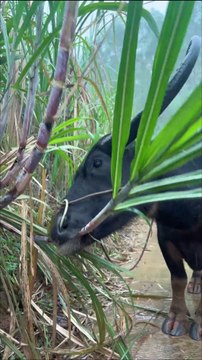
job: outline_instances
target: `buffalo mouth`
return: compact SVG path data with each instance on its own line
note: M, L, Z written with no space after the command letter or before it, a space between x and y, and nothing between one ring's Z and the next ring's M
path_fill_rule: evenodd
M82 236L78 234L74 237L70 239L69 239L61 245L59 245L59 251L60 255L66 256L76 254L74 253L78 253L83 250L86 246L91 245L94 241L90 235L91 234L86 234Z
M56 245L59 251L59 254L63 256L67 256L72 255L81 251L87 246L91 245L94 241L90 234L87 234L82 236L78 234L78 235L70 239L69 239L61 245L51 237L49 236L40 236L36 235L34 238L36 244L40 245L40 243L43 243L52 244Z

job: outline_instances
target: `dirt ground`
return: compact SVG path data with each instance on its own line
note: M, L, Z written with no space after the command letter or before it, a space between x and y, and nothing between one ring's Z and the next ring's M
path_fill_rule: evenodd
M139 294L144 295L135 299L135 305L139 306L132 315L134 320L133 330L130 335L129 344L133 344L131 350L134 360L197 360L202 359L202 343L193 340L187 335L180 337L167 336L161 332L161 325L165 317L157 313L160 312L164 314L168 312L171 300L170 275L165 263L158 244L156 227L154 223L146 250L138 266L134 268L133 272L134 278L130 280L130 287ZM123 230L118 235L121 239L120 244L126 243L123 249L127 249L127 254L131 267L136 261L141 252L148 234L148 227L144 220L139 220L132 223L129 228ZM186 298L187 304L192 316L201 296L197 295L186 294ZM186 266L188 276L191 277L191 270ZM154 309L154 312L140 309L145 308Z

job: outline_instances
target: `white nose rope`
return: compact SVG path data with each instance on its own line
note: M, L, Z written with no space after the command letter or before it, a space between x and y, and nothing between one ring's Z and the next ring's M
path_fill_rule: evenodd
M63 214L60 221L60 226L59 224L60 227L60 231L63 225L64 220L68 210L69 205L69 201L66 199L63 200L63 201L65 204L65 206Z
M89 197L91 197L105 194L113 192L112 191L112 189L107 190L103 191L90 194L87 195L77 199L70 201L67 200L69 199L64 199L63 202L64 204L65 202L65 206L64 211L59 224L60 229L60 231L63 225L64 219L67 213L69 206L69 204L75 203L85 199Z

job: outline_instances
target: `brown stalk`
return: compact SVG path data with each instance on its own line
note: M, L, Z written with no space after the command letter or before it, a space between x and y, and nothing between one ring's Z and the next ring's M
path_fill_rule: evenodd
M34 245L38 252L39 256L46 265L49 270L51 274L51 277L56 285L54 288L54 297L57 291L59 290L61 292L65 302L67 308L68 320L68 338L72 340L71 328L71 324L70 305L69 296L65 283L60 275L59 271L58 270L55 265L40 247L35 244ZM57 327L59 325L56 325L56 329ZM54 313L56 312L54 309ZM52 319L52 323L53 325L53 321Z
M43 225L44 220L45 206L45 198L46 182L46 171L42 166L42 177L41 190L40 199L41 201L38 212L38 222L39 224Z
M38 253L38 252L34 245L34 237L33 232L34 234L33 223L34 223L33 216L33 210L34 208L33 201L32 182L30 182L29 186L30 192L30 196L29 203L30 211L29 215L30 219L30 262L29 271L30 269L29 276L29 283L30 293L32 294L34 286L36 279L37 273Z
M38 359L39 357L36 351L35 340L32 311L31 308L31 294L29 282L28 258L27 239L27 226L25 220L22 223L22 234L21 239L22 237L21 246L21 283L22 297L24 314L25 326L26 331L22 331L23 336L31 346L23 348L24 352L27 359L31 359L34 358ZM25 202L23 202L22 211L22 217L25 218L27 217L28 208Z
M56 329L57 323L57 304L58 294L57 279L53 277L53 284L52 282L53 288L53 313L52 320L53 318L52 335L52 346L55 347L56 345L56 337L57 333Z
M15 161L7 173L5 177L1 180L0 185L2 187L9 185L13 179L15 175L23 166L22 160L23 162L25 148L27 144L27 139L29 135L33 114L38 81L38 75L39 59L37 59L33 65L31 72L30 79L28 94L23 123L22 133L20 137L20 142ZM37 10L36 21L36 40L34 48L36 51L41 41L42 21L44 4L42 2Z
M42 157L50 138L52 128L55 120L61 97L63 88L65 87L65 81L70 50L74 36L77 16L77 12L79 1L68 1L65 5L65 10L62 29L61 32L60 42L56 67L53 83L46 112L45 117L40 127L37 139L36 144L30 156L26 161L23 168L20 172L18 176L14 187L3 196L0 199L0 209L2 209L18 197L25 189L31 178L34 171Z

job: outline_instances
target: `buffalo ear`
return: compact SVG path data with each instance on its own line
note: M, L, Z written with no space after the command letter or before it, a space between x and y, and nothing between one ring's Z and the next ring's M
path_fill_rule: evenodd
M112 136L111 134L107 134L100 139L96 145L100 148L100 150L109 155L110 156L111 156L112 144ZM129 136L126 146L127 146L133 142L136 139L139 125L142 113L141 111L139 114L134 117L131 123L130 133Z
M104 136L98 141L99 142L95 145L99 147L101 151L102 151L108 155L111 156L112 141L112 137L111 134L108 134Z
M98 147L101 151L110 156L111 156L112 148L112 135L110 134L108 134L104 136L97 142L96 147ZM126 146L130 145L136 138L139 124L142 113L140 113L132 120L131 124L131 128L129 138L127 143Z

